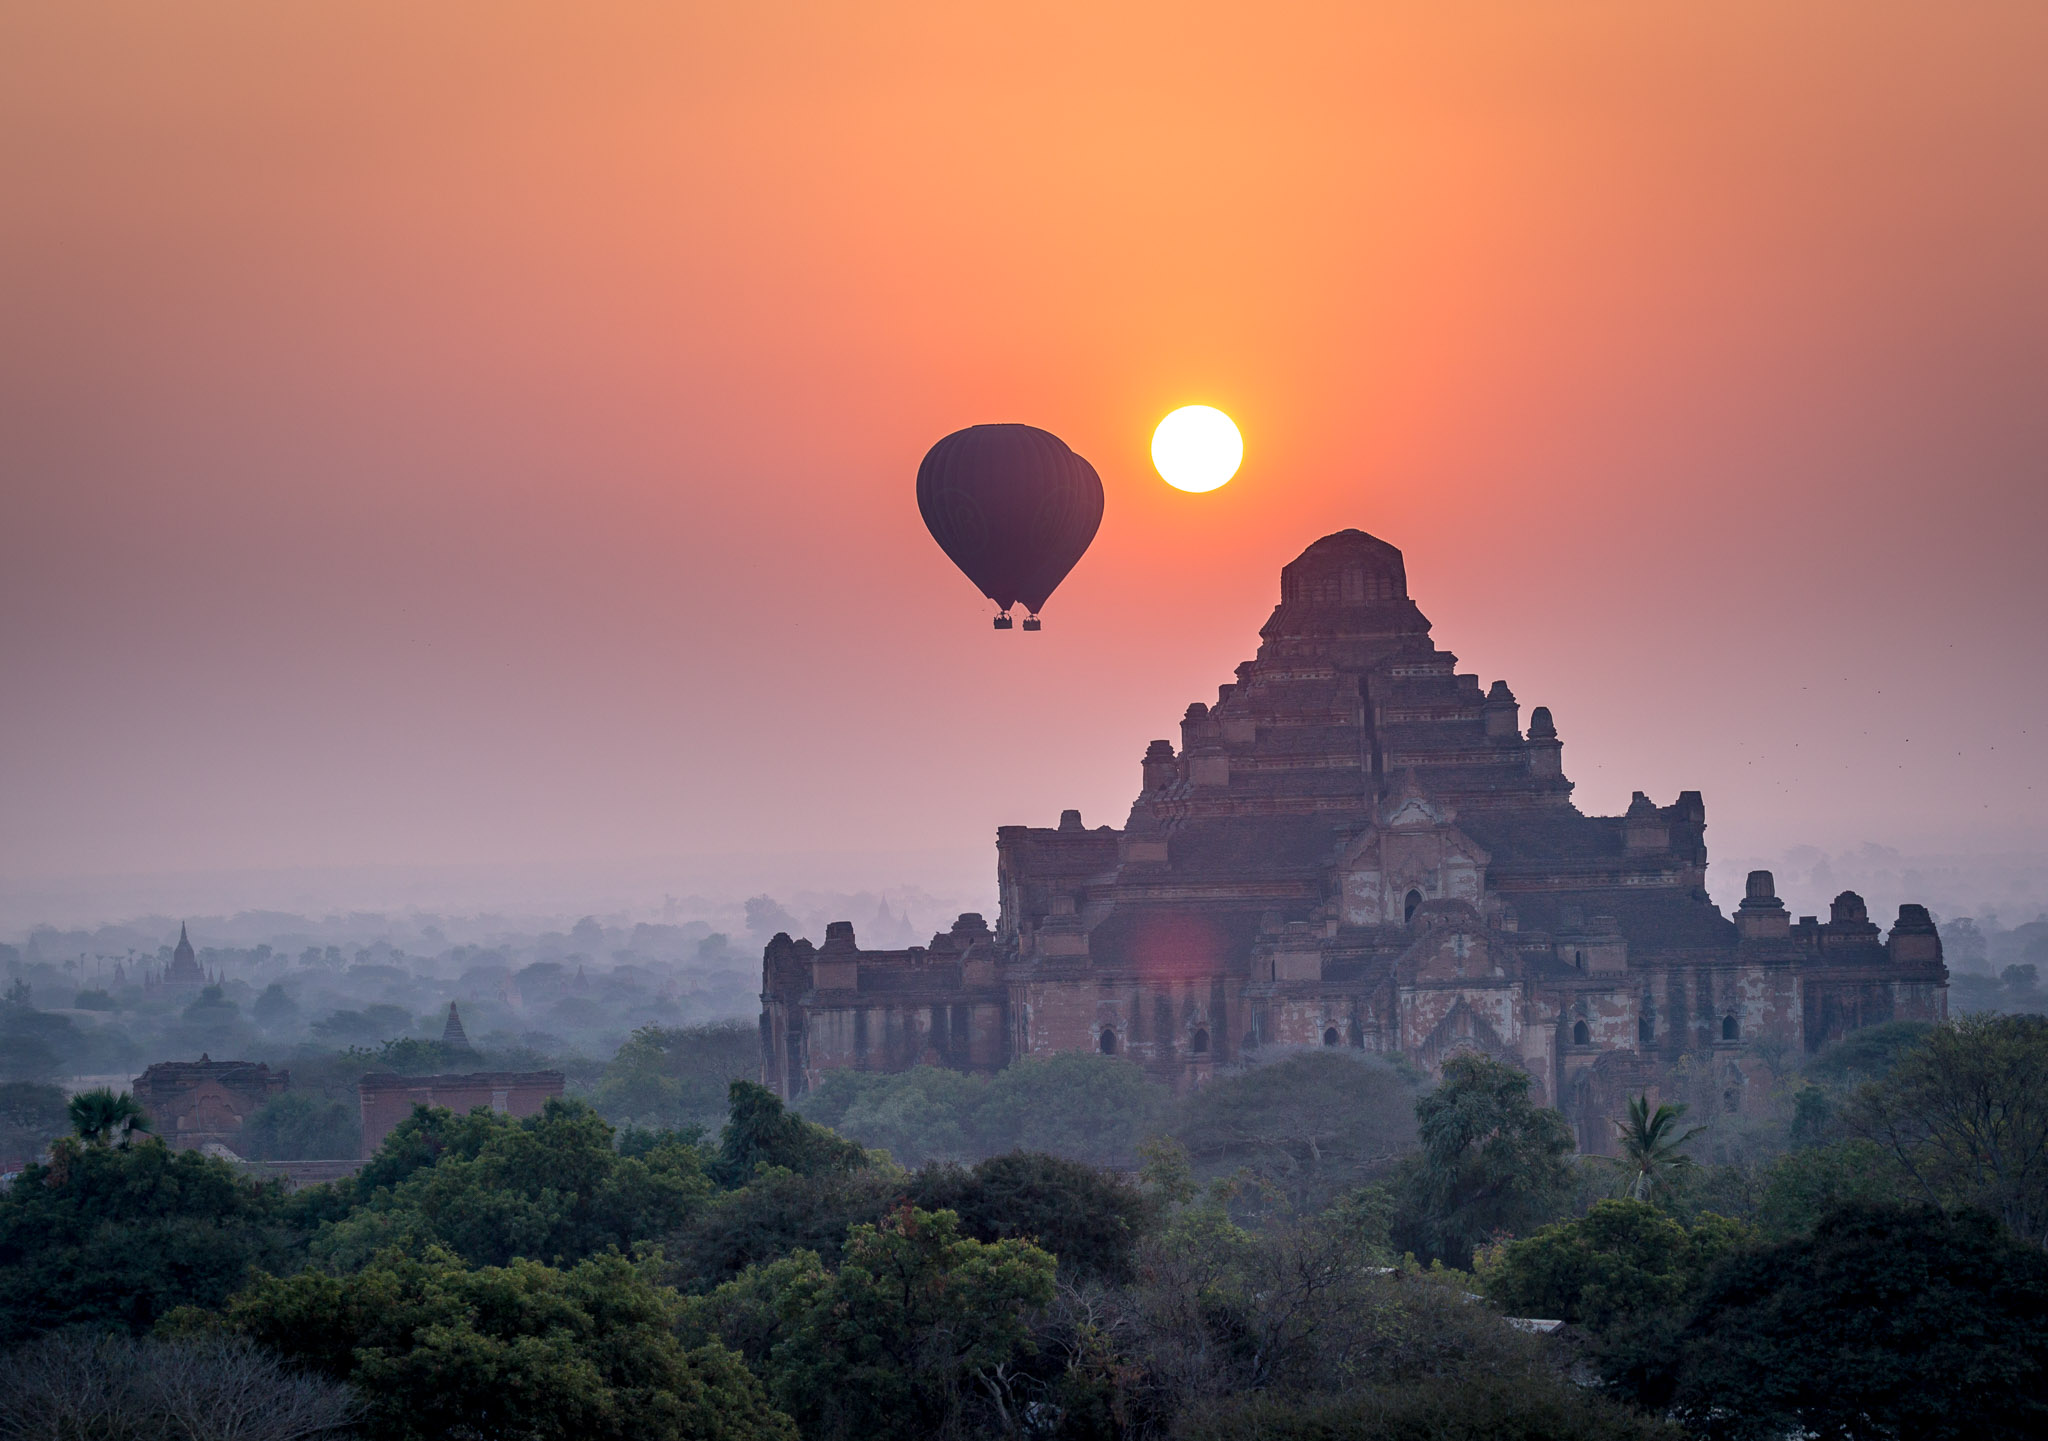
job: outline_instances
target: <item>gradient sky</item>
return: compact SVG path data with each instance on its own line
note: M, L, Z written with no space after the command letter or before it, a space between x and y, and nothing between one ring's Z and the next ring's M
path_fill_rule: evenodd
M696 853L955 849L991 871L997 823L1123 822L1144 748L1252 654L1283 563L1323 532L1358 525L1405 549L1412 592L1462 666L1553 709L1587 810L1701 788L1718 854L1791 844L2047 844L2048 8L2038 4L1302 5L73 4L0 6L0 876L22 877L239 867L571 862ZM1003 633L918 523L911 484L924 448L957 426L1000 419L1047 426L1096 463L1108 494L1101 535L1033 634ZM1229 410L1248 443L1239 479L1209 496L1169 491L1146 457L1157 417L1195 400Z

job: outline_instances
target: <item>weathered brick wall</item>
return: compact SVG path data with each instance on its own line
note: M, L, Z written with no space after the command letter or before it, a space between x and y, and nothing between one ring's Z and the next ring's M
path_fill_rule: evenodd
M1128 976L1102 975L1035 981L1016 989L1022 1055L1047 1055L1065 1051L1092 1050L1125 1056L1160 1069L1163 1078L1170 1079L1175 1068L1214 1064L1237 1054L1242 1042L1232 1027L1234 985L1221 977L1169 977L1151 980Z
M289 1072L271 1072L265 1064L242 1062L156 1063L133 1082L133 1096L149 1115L157 1133L175 1148L196 1148L215 1141L234 1148L244 1121L267 1101L289 1088Z
M804 1066L805 1089L816 1085L823 1075L837 1068L896 1072L922 1064L993 1072L1009 1060L1009 1038L1005 1004L1001 1000L963 997L949 1001L853 999L816 1004L805 1011Z
M362 1154L365 1159L375 1154L385 1137L412 1113L414 1105L441 1107L461 1114L479 1107L520 1118L540 1113L548 1099L564 1095L564 1074L554 1071L521 1073L497 1072L405 1077L382 1072L365 1075L359 1083L362 1129Z

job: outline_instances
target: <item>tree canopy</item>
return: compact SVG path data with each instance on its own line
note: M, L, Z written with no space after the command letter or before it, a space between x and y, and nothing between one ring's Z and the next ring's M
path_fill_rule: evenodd
M1575 1148L1568 1122L1556 1111L1534 1107L1529 1098L1530 1077L1517 1067L1474 1052L1463 1052L1444 1063L1442 1083L1415 1103L1421 1150L1405 1161L1397 1187L1396 1240L1420 1256L1467 1268L1477 1247L1496 1238L1526 1233L1556 1216L1570 1195L1572 1177L1568 1158Z
M0 1349L67 1324L109 1326L144 1333L168 1310L185 1303L218 1308L246 1281L253 1267L284 1268L302 1253L303 1237L285 1222L287 1202L279 1188L246 1180L233 1166L193 1151L174 1152L154 1138L123 1147L85 1144L68 1138L57 1141L47 1162L29 1165L0 1195Z
M1930 1204L1978 1208L2000 1217L2016 1236L2037 1243L2048 1241L2048 1015L1971 1015L1934 1029L1896 1060L1883 1077L1864 1086L1846 1118L1852 1131L1884 1148Z
M1936 1441L2000 1441L2048 1434L2048 1255L2003 1233L1994 1218L1978 1213L1861 1204L1842 1207L1822 1220L1812 1236L1735 1253L1714 1270L1679 1342L1678 1411L1699 1433L1728 1441L1772 1441L1789 1433L1857 1440L1908 1437Z
M1528 1238L1505 1244L1480 1267L1486 1294L1508 1314L1566 1321L1586 1334L1588 1355L1609 1391L1658 1408L1668 1404L1674 1380L1676 1341L1706 1274L1715 1261L1755 1239L1746 1226L1717 1217L1706 1217L1688 1229L1642 1200L1614 1199L1598 1201L1584 1218L1549 1225Z
M520 1119L479 1111L461 1116L421 1107L393 1132L376 1164L367 1167L354 1184L358 1203L348 1216L323 1230L312 1249L328 1265L358 1265L392 1245L415 1255L435 1244L476 1265L503 1265L518 1257L549 1261L576 1261L612 1248L623 1251L682 1226L712 1193L697 1148L677 1141L632 1158L617 1154L611 1125L579 1103L550 1099L540 1114Z
M515 1441L794 1441L797 1433L735 1356L714 1342L687 1349L673 1331L678 1301L619 1255L598 1256L562 1270L522 1259L503 1267L467 1267L451 1252L434 1247L419 1259L384 1252L359 1271L339 1276L312 1271L260 1280L227 1307L231 1328L293 1362L356 1385L370 1405L370 1428L389 1441L437 1441L450 1436L485 1436Z

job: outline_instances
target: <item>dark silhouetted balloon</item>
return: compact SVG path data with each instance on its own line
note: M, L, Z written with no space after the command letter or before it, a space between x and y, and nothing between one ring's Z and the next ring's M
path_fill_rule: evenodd
M944 437L929 450L918 470L917 499L925 524L946 555L1005 613L1020 600L1034 616L1025 627L1036 630L1035 615L1086 551L1099 526L1104 506L1103 488L1094 468L1051 433L1023 424L988 424L969 427ZM995 623L1007 629L1007 613Z

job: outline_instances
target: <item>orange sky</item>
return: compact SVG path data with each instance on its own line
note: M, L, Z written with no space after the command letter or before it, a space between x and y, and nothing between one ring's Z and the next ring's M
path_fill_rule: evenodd
M28 875L244 866L581 860L721 850L959 849L983 872L998 822L1122 821L1143 749L1251 654L1283 562L1325 531L1356 524L1405 548L1413 594L1465 666L1554 711L1587 809L1704 790L1713 848L2044 839L2048 475L2048 9L2037 5L1165 5L81 4L0 8L0 871ZM918 457L943 432L988 419L1044 425L1096 463L1108 493L1102 533L1032 636L991 632L988 607L924 535L911 492ZM1228 409L1248 442L1240 478L1210 496L1173 493L1148 468L1152 423L1191 400Z

